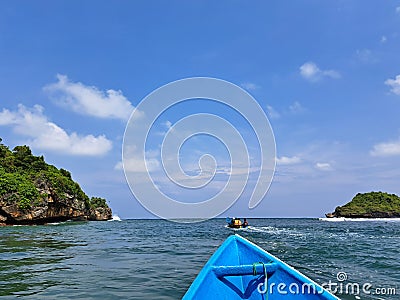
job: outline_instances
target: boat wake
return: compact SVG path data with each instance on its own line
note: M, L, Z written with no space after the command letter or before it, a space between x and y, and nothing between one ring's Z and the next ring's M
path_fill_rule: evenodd
M259 227L249 226L248 228L250 232L261 233L266 233L270 235L283 235L295 237L303 237L309 233L300 232L294 229L288 228L279 228L271 226L265 226Z
M261 233L275 236L279 236L281 235L294 237L303 238L308 235L309 235L309 233L301 232L297 230L292 228L288 228L284 227L280 228L272 226L262 226L258 227L250 225L245 228L231 228L227 225L224 227L235 231L245 231L251 233Z
M267 227L260 227L248 226L248 228L250 231L257 232L266 232L266 228L269 228Z
M333 222L342 222L346 221L353 222L400 222L400 218L350 218L341 217L337 218L319 218L320 221Z

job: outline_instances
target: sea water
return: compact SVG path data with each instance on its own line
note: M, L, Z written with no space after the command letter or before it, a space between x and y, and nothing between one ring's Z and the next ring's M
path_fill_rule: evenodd
M16 226L0 227L0 299L7 299L119 299L180 299L210 256L229 235L237 233L250 240L321 284L338 284L336 293L340 299L400 299L400 222L378 221L350 222L328 222L316 219L249 219L250 226L245 229L235 230L225 227L225 219L216 219L200 223L183 224L159 220L128 220L105 222L68 222L57 224L37 226ZM370 284L369 293L361 291L356 295L344 289L347 283L360 285Z

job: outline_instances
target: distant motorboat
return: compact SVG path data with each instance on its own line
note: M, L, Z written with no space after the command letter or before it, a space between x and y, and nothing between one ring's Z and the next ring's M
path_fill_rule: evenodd
M235 229L241 228L245 228L249 225L245 217L243 223L240 218L232 218L228 217L227 219L226 217L226 222L228 223L228 227L231 228L237 228Z

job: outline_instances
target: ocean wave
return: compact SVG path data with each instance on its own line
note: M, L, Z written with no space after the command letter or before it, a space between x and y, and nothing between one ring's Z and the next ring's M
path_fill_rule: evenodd
M341 217L337 218L319 218L320 221L335 222L342 222L346 221L355 222L400 222L400 218L350 218Z
M113 215L111 220L107 220L110 221L122 221L120 217L119 216L115 214L116 215Z
M46 223L46 225L59 225L63 223L66 223L64 222L49 222L51 223Z
M256 232L267 233L273 235L285 235L301 237L306 235L309 233L301 232L300 232L296 230L288 228L279 228L271 226L267 226L259 227L249 226L248 229L252 232Z

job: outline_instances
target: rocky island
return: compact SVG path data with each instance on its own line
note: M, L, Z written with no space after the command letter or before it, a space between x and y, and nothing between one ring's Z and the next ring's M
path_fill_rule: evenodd
M63 169L59 169L52 165L46 163L43 156L34 156L28 146L17 146L11 151L8 147L1 143L2 139L0 137L0 225L14 225L18 224L25 225L41 224L71 220L93 220L100 221L112 219L112 214L111 210L108 206L105 199L97 197L90 198L83 192L78 183L72 180L70 172Z
M371 192L367 193L359 193L348 203L342 206L338 206L333 213L326 214L326 217L331 218L337 217L354 218L400 218L400 197L394 194L390 194L383 192Z

